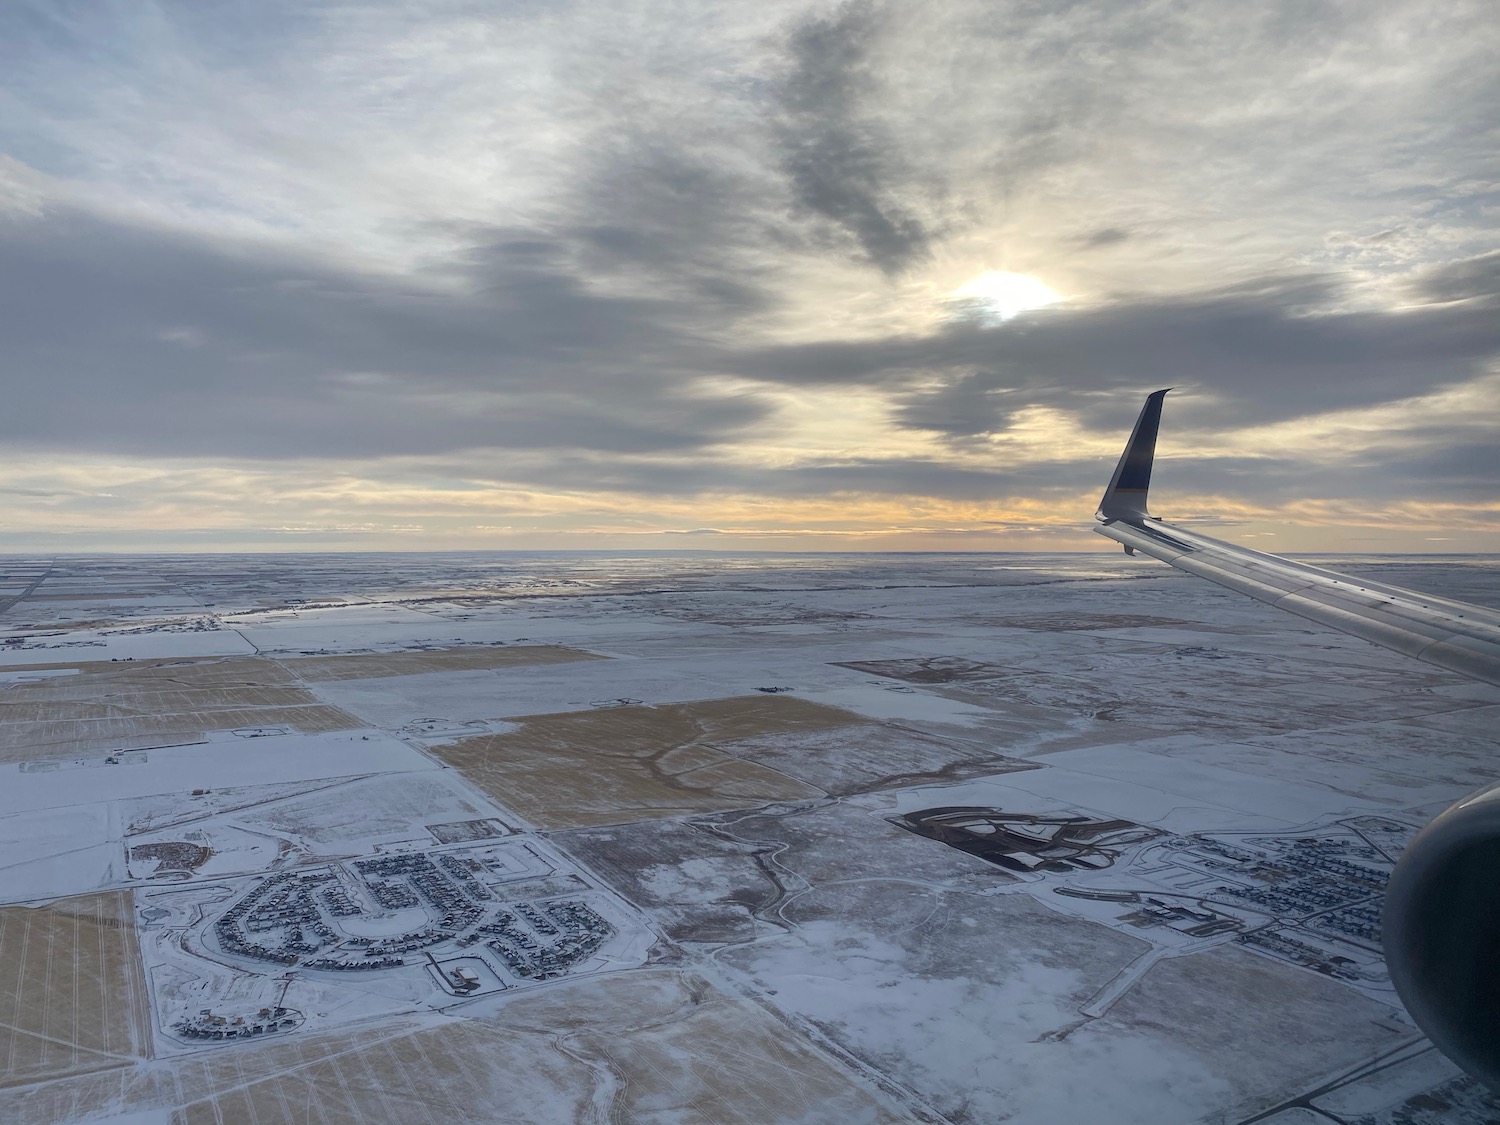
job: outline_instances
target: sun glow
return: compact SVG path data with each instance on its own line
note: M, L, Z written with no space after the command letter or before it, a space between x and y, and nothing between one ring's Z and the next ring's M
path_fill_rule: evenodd
M1001 271L990 271L976 277L954 291L951 297L969 306L976 306L986 314L1002 320L1007 320L1021 313L1055 304L1063 300L1061 296L1038 279L1030 275Z

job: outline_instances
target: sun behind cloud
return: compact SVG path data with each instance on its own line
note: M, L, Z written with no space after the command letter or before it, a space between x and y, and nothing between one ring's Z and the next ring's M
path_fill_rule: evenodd
M1006 321L1021 313L1059 303L1064 298L1034 276L1004 271L989 271L979 275L951 293L952 298L989 316Z

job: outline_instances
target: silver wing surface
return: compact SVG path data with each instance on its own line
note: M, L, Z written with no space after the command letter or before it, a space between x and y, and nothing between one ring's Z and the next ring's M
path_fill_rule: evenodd
M1500 685L1500 612L1318 568L1222 541L1150 517L1146 505L1162 402L1166 389L1149 395L1101 504L1096 531L1122 544L1128 552L1147 554L1179 569L1308 619L1440 667L1491 684Z

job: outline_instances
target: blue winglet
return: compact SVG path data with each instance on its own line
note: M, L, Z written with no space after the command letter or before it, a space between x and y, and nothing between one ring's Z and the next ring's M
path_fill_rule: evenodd
M1122 520L1133 522L1148 518L1147 500L1163 400L1171 387L1151 393L1146 400L1097 512L1098 520Z

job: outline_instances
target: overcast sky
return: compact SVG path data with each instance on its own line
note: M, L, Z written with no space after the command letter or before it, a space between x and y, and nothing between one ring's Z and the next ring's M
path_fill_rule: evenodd
M417 2L8 0L0 15L0 550L430 548L1114 549L1086 529L1143 395L1170 385L1153 507L1275 550L1500 550L1500 30L1492 0L1273 3L992 0L926 2Z

